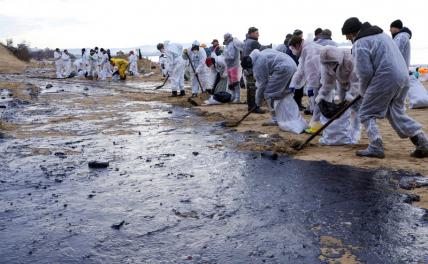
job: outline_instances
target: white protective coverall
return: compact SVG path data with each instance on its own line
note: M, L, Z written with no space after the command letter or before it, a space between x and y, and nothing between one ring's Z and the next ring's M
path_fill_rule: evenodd
M111 69L110 65L109 58L108 54L106 52L104 53L99 53L99 57L101 58L101 63L100 70L101 68L100 75L101 80L105 80L106 78L111 76Z
M293 93L289 88L289 84L297 68L296 64L290 56L279 51L271 49L265 49L262 51L255 49L250 55L253 65L253 73L256 80L256 84L257 88L256 93L256 104L261 105L263 99L269 101L273 101L273 105L278 125L281 130L298 134L302 133L307 128L307 124L301 115L297 104L293 98Z
M406 63L407 67L409 67L410 66L411 48L410 40L412 36L412 33L408 28L404 27L404 28L400 30L401 31L394 35L393 39L395 43L398 47Z
M138 75L138 69L137 60L138 58L136 54L131 54L128 59L130 64L129 71L133 73L134 76Z
M185 60L183 58L183 48L181 44L173 43L169 43L167 40L164 44L166 59L166 70L169 76L170 81L171 85L172 91L184 91L184 75L186 64Z
M190 59L189 66L191 61L192 65L193 63L193 67L192 69L191 65L189 71L191 76L192 82L192 94L197 94L199 90L199 83L196 77L196 75L198 76L201 86L202 84L201 90L204 91L206 90L207 81L208 77L208 69L205 63L207 56L205 51L203 48L199 48L198 52L197 50L191 51L191 49L188 50L188 54ZM199 42L195 41L192 45L195 46L199 46ZM195 69L196 73L192 70Z
M72 68L71 70L72 64L71 59L69 55L63 52L61 58L63 66L63 77L67 77L66 78L70 76L71 72Z
M85 53L82 54L81 62L83 66L82 66L84 71L85 71L89 72L89 53L86 49Z
M315 99L318 94L318 91L321 86L320 57L319 56L322 46L314 42L308 42L304 41L301 53L299 60L299 64L296 72L293 77L291 81L290 87L297 89L302 89L305 84L307 88L310 99L310 105L313 112L313 115L310 122L310 127L316 127L318 122L320 121L320 113L319 108L317 104L315 104Z
M406 63L397 46L381 29L366 22L364 23L353 44L353 54L354 64L360 84L360 92L363 98L359 112L361 120L366 129L370 144L367 152L378 151L383 152L383 147L372 143L381 141L381 137L375 120L386 117L397 134L402 138L412 137L421 133L421 125L409 117L405 112L405 100L409 87L409 72Z
M62 53L59 51L54 51L54 59L56 70L56 78L63 78L62 71L63 65L61 57L62 57Z
M317 104L322 100L333 102L334 92L335 87L338 86L336 91L340 101L352 101L358 94L359 84L353 64L352 54L350 49L343 49L332 46L326 46L321 49L320 56L322 86L319 91L318 95L315 100ZM360 120L358 114L359 103L356 103L338 119L333 122L323 131L323 135L320 139L320 144L331 145L357 144L360 139ZM324 124L329 120L321 114L321 123Z
M94 55L89 55L88 60L89 58L89 76L92 76L94 78L98 78L99 74L98 67L98 57L96 53L92 54Z
M76 59L73 63L75 73L76 72L77 77L81 77L85 76L86 72L86 68L85 67L82 59Z

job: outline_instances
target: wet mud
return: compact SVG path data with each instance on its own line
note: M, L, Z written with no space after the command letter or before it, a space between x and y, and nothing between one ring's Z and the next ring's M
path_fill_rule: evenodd
M0 109L2 125L0 140L0 257L1 263L428 263L428 212L417 206L417 194L410 193L426 187L427 182L424 177L403 172L361 169L345 166L335 166L323 161L315 162L297 160L262 149L254 151L240 147L251 141L270 141L265 136L255 133L242 134L220 126L220 122L205 122L204 117L188 108L142 99L141 93L149 91L159 83L118 83L65 80L46 80L16 75L0 75L0 81L9 82L19 80L37 88L28 101L6 96ZM1 94L11 92L5 88Z

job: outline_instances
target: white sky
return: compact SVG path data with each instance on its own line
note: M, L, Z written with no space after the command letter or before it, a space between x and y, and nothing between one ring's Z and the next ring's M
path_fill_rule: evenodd
M352 16L357 16L363 21L368 21L379 26L387 31L391 22L399 17L413 32L412 47L428 47L428 24L425 16L428 11L428 0L399 1L395 0L349 0L296 0L292 1L270 0L219 0L213 1L191 0L124 0L120 1L100 0L45 0L41 1L25 0L0 0L0 41L11 38L17 41L26 40L32 47L73 48L98 46L108 48L130 47L148 44L152 45L165 40L189 43L196 39L202 42L209 42L214 38L222 39L224 33L229 32L242 40L249 26L259 27L261 44L277 43L282 43L286 34L297 28L303 30L305 36L318 27L332 29L333 39L339 42L346 42L340 30L345 19Z

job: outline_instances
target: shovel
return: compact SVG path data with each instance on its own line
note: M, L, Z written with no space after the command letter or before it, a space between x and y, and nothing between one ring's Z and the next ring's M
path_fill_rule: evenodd
M226 121L221 124L224 127L236 127L244 120L254 111L257 109L257 106L254 107L243 116L240 120L236 122L237 121Z
M153 90L157 90L160 89L165 86L165 85L167 82L169 78L169 74L168 74L163 84L159 86L158 86Z
M340 110L335 114L334 114L332 118L313 134L309 137L306 140L306 141L300 144L299 145L297 141L292 147L296 150L301 150L311 141L317 136L326 128L333 122L337 119L353 105L359 100L360 100L361 96L359 94L357 97L353 99L350 103L347 104Z
M203 93L207 93L202 90L202 85L199 78L198 74L197 74L193 64L188 53L186 51L185 54L187 58L188 59L192 69L198 82L200 88L202 92ZM203 98L204 100L208 98ZM206 95L205 97L207 97Z

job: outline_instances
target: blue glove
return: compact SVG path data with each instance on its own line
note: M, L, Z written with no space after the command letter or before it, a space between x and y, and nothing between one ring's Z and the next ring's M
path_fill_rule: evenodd
M307 93L308 95L308 97L310 97L314 96L314 92L313 89L309 89Z
M295 88L293 87L289 87L289 88L292 94L293 93L295 92Z

